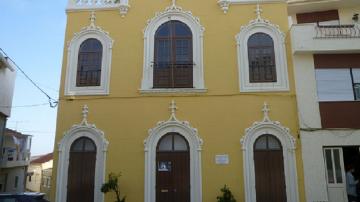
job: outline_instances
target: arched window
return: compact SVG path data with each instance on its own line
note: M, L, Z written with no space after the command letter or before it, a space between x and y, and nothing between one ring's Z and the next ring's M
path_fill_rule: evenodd
M154 88L193 88L193 57L192 32L188 26L180 21L172 20L161 25L158 29L155 34L154 68L153 85Z
M287 54L285 44L285 34L280 30L279 26L271 23L270 21L263 19L259 16L256 20L252 20L248 25L241 27L240 31L236 36L238 56L238 64L239 84L240 92L263 92L288 91L289 89Z
M102 30L100 26L95 25L93 21L89 26L83 28L80 32L76 33L69 43L68 47L67 66L65 79L64 94L65 96L84 95L109 95L109 90L111 69L113 40L106 31Z
M103 51L103 46L99 40L93 38L89 38L84 41L80 46L78 56L77 74L76 81L76 87L95 86L100 86L101 80L102 55Z
M249 77L250 83L277 82L276 71L275 55L274 48L274 42L272 38L268 34L262 33L255 33L249 37L248 42L248 49L249 71Z

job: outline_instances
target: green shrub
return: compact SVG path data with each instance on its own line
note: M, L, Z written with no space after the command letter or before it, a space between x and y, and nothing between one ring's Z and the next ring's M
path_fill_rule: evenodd
M217 202L236 202L236 201L229 188L225 185L224 186L221 190L222 194L222 195L217 197Z
M108 181L103 184L101 188L101 192L105 193L105 194L109 192L115 192L116 196L116 201L114 202L125 202L125 195L121 200L120 197L120 189L118 183L118 179L121 175L122 174L117 174L117 175L113 173L110 173L108 177Z

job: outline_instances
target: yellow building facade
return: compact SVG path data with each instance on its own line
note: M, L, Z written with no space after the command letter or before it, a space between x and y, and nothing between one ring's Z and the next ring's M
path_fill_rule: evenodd
M125 1L121 0L104 5L88 3L84 5L69 3L65 42L54 156L52 202L76 201L76 191L83 201L115 201L115 194L101 194L100 188L109 173L121 173L120 181L121 193L125 195L128 202L176 202L214 202L224 184L229 186L237 201L261 201L262 197L279 197L288 202L304 201L304 187L295 93L287 9L287 3L279 1L269 2L257 5L255 1L242 4L236 1L212 1L205 0L191 1L187 0ZM263 42L272 52L272 80L255 81L249 78L256 73L248 69L257 64L256 59L249 57L251 39L258 48ZM81 82L80 57L85 67L87 59L81 56L82 50L92 53L97 47L100 52L100 72L97 83L85 84L92 79L86 78ZM173 61L172 86L161 86L155 79L160 62L169 59ZM179 65L184 65L179 58L191 55L190 86L174 84L179 77L173 76ZM86 199L84 190L76 190L76 178L91 168L90 177L90 189L90 199ZM172 137L172 149L162 153L161 148L167 137ZM169 54L159 47L169 42L175 46ZM276 194L261 192L274 186ZM94 39L87 48L82 44L89 39ZM181 36L177 38L170 30L178 30ZM163 36L159 30L169 24L169 30L165 27ZM190 34L183 38L181 34L187 30ZM78 143L83 150L75 150ZM171 176L171 170L180 172ZM264 37L263 41L252 36ZM281 170L274 173L265 170ZM182 149L176 151L177 144ZM180 169L177 163L185 166ZM162 162L166 166L161 170ZM271 179L271 175L280 176ZM191 41L186 44L186 37ZM180 146L185 141L186 147ZM277 180L274 184L267 182Z

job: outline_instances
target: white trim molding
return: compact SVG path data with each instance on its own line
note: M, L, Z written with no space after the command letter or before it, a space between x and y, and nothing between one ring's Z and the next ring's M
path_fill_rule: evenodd
M148 131L149 135L144 141L145 153L145 189L144 202L156 202L156 148L159 141L163 136L169 133L175 132L180 134L188 141L190 149L190 184L191 190L190 192L191 198L190 202L202 202L202 186L201 163L201 154L203 141L199 136L196 128L194 128L186 121L180 121L176 118L175 114L176 106L173 100L170 109L171 107L171 115L169 120L165 121L158 122L156 126Z
M106 32L99 27L95 25L95 12L91 12L91 22L89 26L83 28L79 33L75 33L73 38L68 44L68 50L67 65L65 83L65 96L82 95L108 95L109 93L110 76L111 64L113 41L110 37L108 32ZM78 87L76 85L76 81L78 60L78 56L80 45L86 40L91 38L96 39L100 41L103 47L102 59L101 76L100 86Z
M296 162L295 152L296 148L296 140L290 133L289 129L281 125L281 123L277 121L271 121L268 115L269 111L268 105L265 103L263 108L264 116L263 120L259 122L254 122L254 124L250 127L245 130L245 134L240 141L242 146L243 152L244 181L245 189L245 202L252 202L256 201L255 169L254 156L254 152L253 150L255 141L262 135L270 134L275 136L281 143L283 150L284 169L285 175L286 191L287 201L298 202L299 200L297 179Z
M190 11L185 11L180 7L178 7L173 1L173 4L165 9L165 11L157 13L152 19L148 20L146 28L144 30L144 54L143 75L141 87L140 92L145 92L147 91L151 93L153 88L153 72L154 50L154 40L155 34L158 28L163 24L169 21L174 20L180 21L186 24L190 29L192 33L193 37L193 58L194 62L193 71L193 87L188 90L199 89L206 90L204 86L203 54L203 34L205 29L200 23L199 18L193 16ZM158 91L162 91L162 89L158 89ZM164 89L165 92L169 90Z
M127 14L130 8L129 1L130 0L69 0L68 3L66 10L67 11L89 10L114 10L119 9L120 14L123 18Z
M225 14L228 12L230 5L243 4L247 4L264 3L284 3L287 1L285 0L218 0L218 2L217 2L221 9Z
M240 28L240 32L236 36L237 48L238 64L239 84L240 92L258 92L281 91L289 91L289 86L287 64L287 59L285 43L285 35L280 29L278 25L273 24L267 20L263 19L260 15L262 11L257 4L256 14L257 12L257 18L249 22L249 24ZM248 40L252 35L258 32L268 34L273 40L274 44L275 58L277 81L275 82L253 83L250 82L249 73L248 46L247 47Z
M83 121L79 124L72 126L68 131L64 133L64 136L61 140L58 145L58 155L59 153L57 172L57 181L55 202L63 202L67 200L67 194L68 172L69 165L70 149L73 142L79 138L84 137L91 138L89 139L93 140L96 146L96 158L94 184L94 201L100 202L104 202L104 195L101 191L101 187L104 182L105 178L105 174L106 156L108 146L108 142L105 138L104 134L101 130L97 129L95 125L89 124L87 121L87 115L88 109L86 104L83 109Z

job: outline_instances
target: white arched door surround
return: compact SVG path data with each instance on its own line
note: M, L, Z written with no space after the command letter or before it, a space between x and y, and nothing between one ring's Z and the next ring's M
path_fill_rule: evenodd
M105 172L106 154L108 145L108 141L105 139L104 134L101 130L97 129L95 125L87 123L87 119L88 109L86 105L83 108L83 119L81 123L77 125L72 126L68 131L64 133L64 137L63 137L58 145L58 150L59 158L58 158L56 195L55 200L57 202L63 202L67 200L67 186L68 176L69 160L70 148L73 142L79 138L84 137L90 138L94 142L96 146L96 156L94 190L94 201L99 202L104 202L104 196L101 191L101 187L104 182L105 178Z
M171 115L169 120L160 122L153 128L149 130L149 136L145 139L144 143L145 149L145 187L144 202L156 202L156 151L157 145L160 139L165 135L169 133L177 133L183 136L187 140L189 144L190 154L190 186L191 184L190 196L191 202L202 202L202 187L201 164L201 153L203 141L198 135L197 129L193 128L187 121L179 121L176 117L175 111L177 109L173 100L170 107L171 111Z
M203 60L203 33L205 29L200 23L199 17L194 17L190 11L185 11L174 3L165 9L165 11L159 12L152 19L148 20L147 24L144 30L144 54L143 75L141 87L140 92L168 92L191 91L200 92L205 91L204 79ZM179 21L187 25L190 29L192 33L193 37L193 61L194 65L193 70L193 89L153 89L153 71L155 35L156 32L161 25L167 22L173 20Z
M296 149L296 140L290 133L289 129L281 125L279 121L271 121L268 114L270 110L265 102L263 109L264 117L262 121L256 122L250 127L245 130L245 134L240 141L242 146L243 152L244 179L245 191L245 202L252 202L256 201L255 175L254 152L254 144L259 137L263 135L269 134L275 136L280 142L283 148L284 169L287 201L290 202L299 202L297 178L296 163L295 151Z

